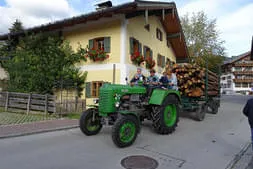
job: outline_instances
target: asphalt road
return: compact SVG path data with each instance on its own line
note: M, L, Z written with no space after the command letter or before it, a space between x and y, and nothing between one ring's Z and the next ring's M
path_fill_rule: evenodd
M205 121L199 122L192 119L192 116L188 115L181 118L176 132L171 135L162 136L153 132L150 123L145 123L134 145L128 148L120 149L115 147L111 139L111 132L110 127L105 127L98 135L90 137L85 136L77 129L40 134L0 140L0 169L94 169L124 169L121 165L121 160L126 157L132 155L145 155L153 158L159 162L158 169L229 169L234 159L249 142L250 136L250 132L246 118L242 114L242 109L245 103L248 98L244 96L223 96L221 107L217 115L207 114Z

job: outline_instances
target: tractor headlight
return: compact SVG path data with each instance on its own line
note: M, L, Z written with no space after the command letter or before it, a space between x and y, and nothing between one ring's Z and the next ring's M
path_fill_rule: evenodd
M94 99L93 102L94 104L98 104L99 100L100 99Z
M117 101L115 104L115 108L116 106L118 108L120 105L119 101L118 103Z

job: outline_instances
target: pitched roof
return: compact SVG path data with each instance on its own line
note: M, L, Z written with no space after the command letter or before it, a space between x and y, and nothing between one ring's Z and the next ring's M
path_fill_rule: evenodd
M231 64L246 57L249 56L250 56L251 52L252 51L247 51L249 52L246 52L240 55L236 56L234 56L231 60L227 61L225 61L223 65L230 64Z
M93 21L103 17L111 17L117 14L125 14L125 18L130 18L138 16L144 15L146 10L148 10L148 14L157 16L160 20L163 25L165 30L167 34L167 37L171 44L177 58L177 59L181 59L188 58L188 50L185 42L185 38L182 29L177 11L176 4L173 2L161 2L143 1L135 0L135 1L112 7L77 16L46 24L30 28L20 32L11 33L0 35L0 40L7 40L8 37L21 36L27 33L52 32L50 31L60 31L67 27L71 27L75 25L80 24L86 23L89 21Z

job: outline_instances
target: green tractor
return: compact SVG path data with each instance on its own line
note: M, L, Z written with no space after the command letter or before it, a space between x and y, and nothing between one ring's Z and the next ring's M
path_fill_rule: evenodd
M98 134L104 125L112 125L112 141L119 147L126 147L132 145L140 131L141 123L146 119L152 121L152 125L155 131L160 134L169 134L173 132L177 126L179 119L178 112L179 114L179 106L181 101L179 92L174 90L167 90L140 85L141 86L136 86L112 84L105 84L100 88L99 99L94 100L95 105L83 112L83 113L80 119L80 128L83 133L88 136Z

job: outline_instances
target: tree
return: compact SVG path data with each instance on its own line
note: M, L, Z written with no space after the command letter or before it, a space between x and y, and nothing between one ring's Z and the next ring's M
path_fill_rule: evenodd
M12 33L23 31L24 29L22 22L17 19L16 19L14 23L13 23L11 28L9 28L9 32Z
M13 23L11 28L9 28L9 33L12 34L18 33L24 31L24 28L22 22L17 19L16 19L14 23ZM10 36L10 40L7 41L7 43L9 46L8 45L9 50L13 51L17 46L19 42L19 37L17 36Z
M203 11L200 12L191 14L193 15L190 18L188 13L181 18L181 22L183 30L185 36L190 58L191 61L196 63L204 67L207 60L209 70L210 69L215 72L217 72L217 66L223 63L225 52L224 41L220 40L219 36L219 32L217 31L216 24L216 19L212 20L208 20L207 16L206 15Z
M59 37L45 34L35 34L37 35L32 35L21 38L18 44L18 47L14 50L12 59L4 63L4 67L5 67L9 74L9 83L8 87L9 91L24 92L32 92L39 93L43 94L48 93L52 94L55 87L61 88L59 86L55 86L55 82L66 81L71 81L74 85L72 87L78 90L78 95L80 96L83 89L86 78L87 73L81 74L78 68L75 67L75 64L81 61L86 61L85 55L87 51L80 46L76 53L74 52L69 43L60 38ZM69 86L60 86L64 88L69 88Z

